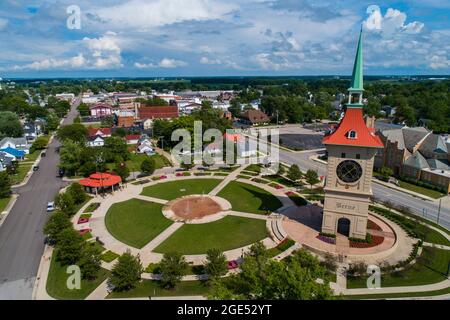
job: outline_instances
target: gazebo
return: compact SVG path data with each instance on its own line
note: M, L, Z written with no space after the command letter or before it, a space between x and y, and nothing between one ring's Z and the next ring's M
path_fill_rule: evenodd
M112 192L113 191L118 188L122 181L121 177L119 176L107 173L94 173L89 176L89 178L86 178L79 181L80 184L85 187L86 191L90 193L98 193L99 190L105 190L111 188Z

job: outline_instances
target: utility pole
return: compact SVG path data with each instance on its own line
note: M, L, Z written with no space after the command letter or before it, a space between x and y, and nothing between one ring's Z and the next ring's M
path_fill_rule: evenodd
M438 213L437 218L437 224L439 224L440 215L441 207L442 197L439 201Z

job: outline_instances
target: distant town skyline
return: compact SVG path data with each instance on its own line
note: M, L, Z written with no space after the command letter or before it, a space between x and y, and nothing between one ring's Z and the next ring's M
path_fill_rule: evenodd
M21 1L5 0L0 3L0 41L4 44L0 53L0 78L100 77L142 77L255 76L350 75L359 31L362 25L364 34L365 75L450 75L450 27L449 23L450 3L436 0L411 1L355 1L261 0L240 1L236 0L117 0L113 1L61 0Z

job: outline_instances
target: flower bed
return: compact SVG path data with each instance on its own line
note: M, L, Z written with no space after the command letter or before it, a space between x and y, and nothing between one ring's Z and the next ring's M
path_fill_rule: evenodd
M79 234L82 236L92 231L91 230L91 229L88 228L86 229L79 230Z
M376 224L376 223L371 220L368 220L367 227L367 229L372 230L382 231L382 228Z
M280 185L273 183L268 185L278 190L284 189L284 187Z
M385 237L372 235L371 240L370 242L358 242L350 241L350 247L353 248L371 248L379 245L383 243Z
M336 244L336 240L337 239L333 238L326 236L322 235L318 235L316 238L319 240L320 240L326 243L335 245Z
M90 219L91 218L79 218L77 224L81 224L88 223Z

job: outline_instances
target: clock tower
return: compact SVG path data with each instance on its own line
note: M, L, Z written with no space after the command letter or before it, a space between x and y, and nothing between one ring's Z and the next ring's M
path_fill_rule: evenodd
M328 157L327 177L325 187L325 199L322 226L322 233L335 234L339 233L349 237L365 239L367 231L368 209L372 193L371 184L374 160L375 155L378 149L383 147L381 140L375 135L374 128L367 127L363 115L363 64L362 33L361 29L353 72L351 86L348 90L349 97L344 116L339 125L329 134L324 137L323 142L327 149Z

